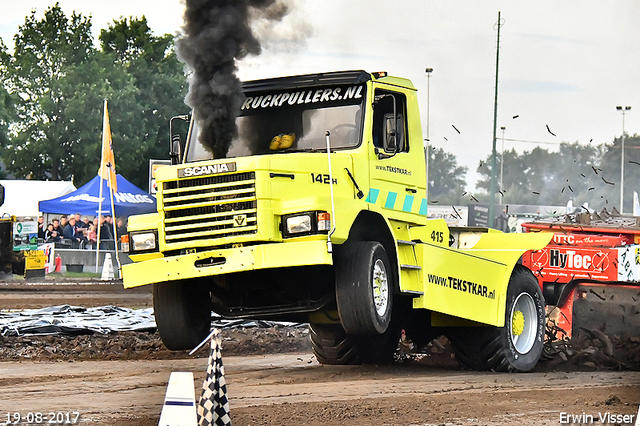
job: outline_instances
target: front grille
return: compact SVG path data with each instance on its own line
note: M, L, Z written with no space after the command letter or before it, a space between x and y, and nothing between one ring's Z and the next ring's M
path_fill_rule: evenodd
M211 240L240 235L253 234L257 232L257 211L255 187L255 172L250 172L217 176L213 176L168 182L163 183L162 194L165 215L164 222L164 238L167 245L188 241L203 240Z

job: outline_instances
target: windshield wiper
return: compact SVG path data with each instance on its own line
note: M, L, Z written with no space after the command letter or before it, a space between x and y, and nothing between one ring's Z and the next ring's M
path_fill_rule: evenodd
M357 191L357 195L358 199L362 199L364 196L363 192L358 185L355 179L351 173L348 168L345 168L346 173L347 171L348 176L352 182Z
M288 149L273 151L273 153L282 153L282 154L287 153L291 153L310 152L321 152L325 151L321 148L309 148L301 149L303 148L299 148L297 149Z

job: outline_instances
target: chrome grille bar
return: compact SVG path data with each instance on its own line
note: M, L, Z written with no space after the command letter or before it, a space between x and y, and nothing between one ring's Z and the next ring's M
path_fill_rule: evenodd
M186 241L209 240L214 244L216 239L239 235L257 233L257 209L254 172L245 172L226 175L204 177L192 179L185 179L163 183L162 190L162 197L165 216L163 225L164 229L165 243L169 246L175 243L181 243Z

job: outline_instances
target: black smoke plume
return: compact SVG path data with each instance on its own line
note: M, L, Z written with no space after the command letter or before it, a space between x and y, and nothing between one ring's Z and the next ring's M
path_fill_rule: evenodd
M238 134L235 122L244 98L240 81L236 75L237 68L236 61L250 55L258 55L261 51L260 43L251 30L251 19L280 20L287 12L286 6L273 0L186 0L184 35L176 42L178 55L187 65L192 73L190 77L189 88L185 103L193 109L195 118L201 128L200 143L217 158L225 157L232 139Z

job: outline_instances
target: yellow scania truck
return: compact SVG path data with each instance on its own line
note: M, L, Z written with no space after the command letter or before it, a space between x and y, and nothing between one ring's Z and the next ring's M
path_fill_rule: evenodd
M483 228L449 228L443 220L427 220L425 157L416 89L409 80L365 71L344 71L243 82L244 99L237 120L237 134L224 158L214 158L201 139L197 121L192 119L184 142L172 134L172 165L156 170L158 213L130 217L128 225L131 263L122 267L125 288L152 284L157 328L166 347L176 350L192 348L209 334L212 311L226 318L255 318L309 323L312 346L319 362L328 364L391 363L402 329L418 345L444 333L452 341L458 361L469 368L502 371L529 371L541 356L545 324L545 303L535 276L518 262L525 251L542 249L551 240L548 234L506 234Z

